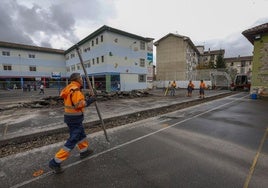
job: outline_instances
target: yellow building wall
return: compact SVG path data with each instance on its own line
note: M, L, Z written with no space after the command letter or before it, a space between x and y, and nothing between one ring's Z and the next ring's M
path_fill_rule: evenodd
M257 89L262 87L266 88L266 91L268 91L268 33L264 34L263 34L260 40L258 40L254 41L254 49L252 75L252 85L251 90Z

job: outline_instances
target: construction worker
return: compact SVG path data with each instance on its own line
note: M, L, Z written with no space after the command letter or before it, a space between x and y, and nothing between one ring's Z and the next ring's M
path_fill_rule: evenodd
M188 91L187 96L187 97L191 97L192 96L192 92L194 89L194 85L191 80L190 80L188 84L187 91Z
M64 122L68 125L70 135L68 139L62 148L55 154L54 158L49 161L49 167L56 173L60 173L64 171L61 167L61 163L67 159L70 154L70 152L76 145L80 153L80 157L81 159L86 157L93 153L93 150L89 149L89 144L86 138L86 136L82 122L83 122L84 118L83 111L84 113L84 108L88 106L95 101L95 97L90 97L85 99L84 95L81 90L82 86L83 86L83 82L82 78L79 73L73 73L70 77L71 83L64 88L60 93L60 97L64 99L64 107L65 111L64 118Z
M205 83L202 79L200 82L200 86L199 93L201 95L198 97L203 99L204 97L204 91L206 87Z
M171 89L170 94L171 96L175 96L176 83L175 80L171 83Z

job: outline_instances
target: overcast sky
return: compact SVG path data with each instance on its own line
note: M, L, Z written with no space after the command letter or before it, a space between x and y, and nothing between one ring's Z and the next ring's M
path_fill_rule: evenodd
M145 37L151 37L156 41L169 33L175 33L187 36L192 40L195 45L204 45L206 50L211 49L211 50L226 49L225 57L242 56L252 55L253 45L240 33L245 30L264 23L268 23L268 0L163 0L62 0L0 0L0 41L19 43L61 49L67 49L102 26L105 25Z

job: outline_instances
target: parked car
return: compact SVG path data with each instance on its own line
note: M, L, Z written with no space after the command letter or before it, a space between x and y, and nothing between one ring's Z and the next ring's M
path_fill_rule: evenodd
M250 80L249 80L247 75L245 74L238 74L237 76L236 74L234 81L231 83L230 88L230 89L234 91L238 90L249 91L251 86Z

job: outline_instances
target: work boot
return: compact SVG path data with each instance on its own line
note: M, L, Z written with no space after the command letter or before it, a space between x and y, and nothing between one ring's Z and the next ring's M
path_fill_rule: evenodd
M85 151L80 153L80 159L86 158L87 157L94 152L93 151L92 149L89 149Z
M62 169L60 164L55 162L55 161L53 158L49 163L49 168L51 168L53 170L55 174L59 174L63 172L65 170Z

